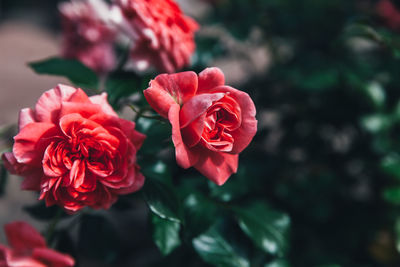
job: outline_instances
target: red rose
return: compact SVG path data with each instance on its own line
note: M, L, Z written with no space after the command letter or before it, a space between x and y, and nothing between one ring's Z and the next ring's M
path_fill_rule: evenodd
M78 2L78 1L62 3L59 8L62 16L63 36L63 44L62 55L66 58L77 59L90 68L99 73L104 73L113 69L115 65L115 55L113 47L113 43L116 33L109 22L110 10L106 3L101 0L88 0Z
M67 267L74 266L75 263L73 258L68 255L60 253L47 247L44 238L30 225L24 222L15 222L5 225L5 231L10 247L7 247L0 244L0 266L3 267Z
M221 185L228 179L231 174L237 172L238 162L238 154L247 147L257 130L256 110L253 102L248 94L228 86L224 85L224 74L217 68L207 68L197 76L194 72L184 72L170 75L164 74L158 76L150 82L150 87L144 91L144 95L151 106L162 116L168 118L172 126L172 137L176 150L176 158L179 165L184 168L194 167L216 184Z
M19 120L19 132L14 138L13 152L3 154L3 158L6 168L11 172L25 177L21 189L40 191L40 199L45 199L47 207L54 204L62 205L68 212L74 212L86 206L94 208L108 208L116 201L118 194L126 194L139 190L145 181L136 162L136 153L144 141L145 136L135 130L135 123L119 118L108 103L105 94L88 97L82 90L63 85L59 86L44 93L39 99L34 109L28 108L21 110Z
M384 19L388 26L394 30L400 30L400 12L393 3L389 0L380 0L377 5L377 11L380 16Z
M192 19L184 15L177 3L172 0L115 0L121 11L126 21L126 24L130 26L128 33L133 41L133 47L131 54L132 64L138 69L144 69L151 65L155 67L161 72L173 72L189 64L191 56L195 50L194 33L198 28L198 24Z

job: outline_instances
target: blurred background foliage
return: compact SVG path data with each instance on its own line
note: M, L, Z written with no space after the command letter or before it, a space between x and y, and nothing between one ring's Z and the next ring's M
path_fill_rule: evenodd
M143 192L122 198L108 212L87 210L74 217L63 216L50 238L58 249L70 253L78 259L79 266L135 266L306 267L347 267L400 266L400 67L400 34L385 26L383 18L377 14L376 1L360 0L333 0L327 1L305 0L208 0L209 6L205 15L197 19L202 27L197 37L197 50L190 70L200 71L221 62L232 85L249 93L257 105L259 125L258 133L252 143L240 156L239 172L219 188L193 170L183 170L176 166L171 145L169 124L146 118L136 118L139 131L147 134L148 138L139 156L143 172L147 178ZM141 93L153 75L140 75L118 71L110 75L105 85L111 102L117 110L128 104L145 107ZM85 68L76 62L59 61L55 72L51 59L30 65L39 73L66 76L74 83L93 89L99 84L93 74L82 75L87 69L71 74L71 68ZM4 19L21 9L33 6L47 15L40 19L56 31L59 26L55 9L57 1L3 1ZM57 209L45 209L41 203L25 208L37 220L51 221L59 215ZM262 65L257 53L261 49L268 57ZM0 190L4 182L4 171L0 170ZM240 64L233 69L229 62Z

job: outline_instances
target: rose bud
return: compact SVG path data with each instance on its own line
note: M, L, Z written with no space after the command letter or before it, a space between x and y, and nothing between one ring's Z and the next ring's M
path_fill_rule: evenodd
M135 130L135 123L119 118L107 101L106 93L89 97L80 89L64 85L59 86L46 92L40 97L34 109L28 108L21 110L19 118L19 132L14 138L14 144L12 152L4 153L2 157L6 168L12 173L25 177L21 189L40 191L40 200L44 199L47 206L58 204L71 213L87 206L97 209L103 208L108 209L117 199L118 195L131 193L140 189L144 182L144 177L139 171L139 167L136 163L136 153L143 143L145 136Z
M47 247L45 240L34 228L27 223L23 222L14 222L5 225L5 231L8 241L9 247L0 244L0 266L9 267L62 267L69 267L74 266L75 263L73 258L68 255L60 253Z
M135 69L144 70L151 66L156 68L159 72L167 72L171 73L182 68L190 63L190 58L195 50L194 33L198 28L198 24L192 19L184 15L176 2L172 0L115 0L116 4L122 14L123 19L121 29L125 29L126 33L133 42L133 47L131 51L131 64Z
M253 102L247 93L240 91L229 86L224 85L225 81L223 73L217 68L207 68L197 76L195 72L185 72L174 74L161 74L150 82L150 87L144 91L144 95L151 106L162 116L169 119L172 126L172 139L175 146L177 164L184 168L194 167L212 181L219 185L224 184L231 174L236 173L238 166L238 155L249 145L257 130L256 110Z

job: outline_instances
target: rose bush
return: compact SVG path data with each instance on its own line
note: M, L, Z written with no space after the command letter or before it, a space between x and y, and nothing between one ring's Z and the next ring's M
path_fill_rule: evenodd
M115 55L113 47L113 42L116 35L116 31L109 22L110 10L106 3L101 0L88 0L86 1L75 1L62 3L59 7L62 19L63 33L62 55L66 58L77 59L90 68L99 73L104 73L113 69L115 65Z
M190 63L190 58L195 50L194 33L198 28L198 24L192 19L184 15L177 3L172 0L166 0L162 1L154 0L116 0L116 6L119 7L124 19L124 24L128 27L123 27L133 42L133 47L131 51L131 63L138 69L145 69L150 66L156 67L161 72L173 72L182 68Z
M144 178L136 162L136 153L144 141L145 136L135 130L135 123L119 118L108 103L105 94L88 97L81 89L77 89L64 85L60 85L44 93L39 99L34 109L28 108L21 110L19 120L19 132L14 138L13 151L2 155L6 167L11 172L25 177L21 189L40 191L40 198L45 200L47 206L58 204L70 212L74 212L86 206L94 208L109 208L116 200L118 195L134 192L141 188L144 182Z
M0 244L0 266L5 267L67 267L74 266L75 263L73 258L68 255L60 253L47 247L45 240L32 226L24 222L13 222L4 226L5 231L10 247L5 246Z
M256 109L253 102L247 93L238 90L226 85L224 75L218 68L207 68L198 75L193 72L184 72L170 75L164 74L158 76L150 82L150 87L144 91L144 95L151 106L162 116L169 119L172 126L172 137L176 150L176 158L179 165L184 168L194 167L212 181L219 185L224 184L231 174L237 172L238 162L238 154L246 148L257 131Z

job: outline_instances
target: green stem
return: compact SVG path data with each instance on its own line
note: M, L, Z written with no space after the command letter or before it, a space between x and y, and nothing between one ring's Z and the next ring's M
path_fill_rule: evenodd
M106 87L106 83L108 78L107 75L102 75L100 76L99 77L99 81L98 88L95 89L96 93L100 93L105 91L107 89Z
M158 120L164 122L165 122L165 119L162 117L158 115L148 115L142 114L147 110L143 109L138 109L134 106L133 105L129 105L129 106L136 114L135 121L136 121L141 117L145 118Z
M56 228L57 225L60 220L63 213L63 211L60 207L60 209L58 209L56 214L52 220L49 224L46 233L46 238L47 244L50 244L53 239Z

